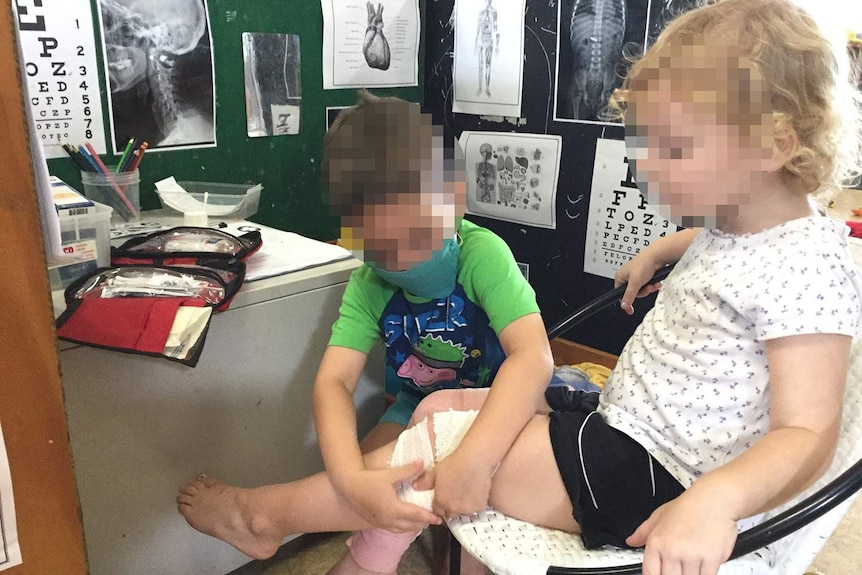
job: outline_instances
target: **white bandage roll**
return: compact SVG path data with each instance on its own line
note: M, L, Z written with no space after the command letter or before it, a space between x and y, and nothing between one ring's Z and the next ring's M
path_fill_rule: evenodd
M408 429L400 435L392 454L390 468L405 465L421 459L426 470L433 467L434 463L450 455L458 446L478 414L476 410L470 411L447 411L433 414L432 421L435 438L435 445L432 449L427 419ZM401 500L431 510L434 494L434 490L416 491L409 482L403 482L397 488L398 496Z

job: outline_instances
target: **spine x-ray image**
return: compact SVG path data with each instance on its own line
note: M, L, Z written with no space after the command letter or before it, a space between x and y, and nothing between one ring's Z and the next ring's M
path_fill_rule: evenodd
M99 7L106 67L110 83L110 103L115 153L132 137L148 141L151 148L210 146L215 145L215 116L212 55L206 0L100 0Z
M300 45L299 36L294 34L254 33L242 33L247 122L247 132L250 137L258 137L270 135L298 134L300 127L301 93L300 66Z
M559 6L559 38L556 119L566 121L605 121L608 100L614 89L620 86L630 64L659 34L672 19L702 4L706 0L562 0Z

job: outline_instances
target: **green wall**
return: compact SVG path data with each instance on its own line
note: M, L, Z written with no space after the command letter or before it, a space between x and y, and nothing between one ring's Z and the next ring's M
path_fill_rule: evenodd
M172 174L177 180L236 183L262 183L264 187L258 212L251 219L259 223L322 240L334 239L337 233L337 221L330 216L320 197L320 164L326 107L350 105L356 101L356 90L322 90L322 46L323 24L319 0L208 0L215 69L217 147L167 152L147 152L141 166L141 203L144 210L160 207L153 183ZM241 36L243 32L295 33L300 35L302 98L300 135L247 138ZM69 159L48 160L49 171L81 191L80 174ZM419 87L373 90L380 95L394 95L410 101L421 102L424 71L424 48L420 51ZM110 149L110 132L105 75L100 56L99 61L106 139ZM93 0L94 27L98 36L100 30L96 9L97 0ZM420 2L420 13L425 14L424 0ZM104 156L105 160L117 161L119 157Z

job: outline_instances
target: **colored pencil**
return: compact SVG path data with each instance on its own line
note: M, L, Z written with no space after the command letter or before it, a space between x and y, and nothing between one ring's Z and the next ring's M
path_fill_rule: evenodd
M130 138L120 159L115 169L115 174L123 171L129 156L134 146L135 140L134 138Z
M84 145L87 150L95 161L100 172L105 176L119 196L132 216L136 215L137 211L128 199L124 192L119 187L95 150L88 141Z
M133 153L134 157L130 162L129 171L137 170L143 158L143 156L148 147L148 142L144 141L137 150Z

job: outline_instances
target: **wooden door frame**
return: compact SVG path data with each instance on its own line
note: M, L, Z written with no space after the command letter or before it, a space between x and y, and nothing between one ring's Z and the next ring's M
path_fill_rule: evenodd
M0 122L0 232L2 236L3 279L0 295L0 423L4 435L12 480L18 533L23 563L6 571L3 575L67 574L74 575L87 573L85 546L65 413L51 298L45 262L44 251L17 53L14 18L10 1L6 2L0 18Z

